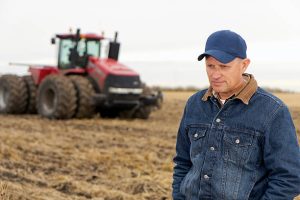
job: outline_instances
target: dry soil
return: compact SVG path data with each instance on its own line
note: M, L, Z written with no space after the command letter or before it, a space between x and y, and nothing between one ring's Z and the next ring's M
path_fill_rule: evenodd
M185 102L192 92L165 92L165 101L162 109L153 112L149 120L104 119L97 117L92 119L59 121L45 119L35 115L0 115L0 199L21 200L81 200L85 199L102 200L164 200L171 199L171 192L172 172L175 143L178 125ZM297 130L298 138L300 138L300 94L287 94L278 94L289 105Z

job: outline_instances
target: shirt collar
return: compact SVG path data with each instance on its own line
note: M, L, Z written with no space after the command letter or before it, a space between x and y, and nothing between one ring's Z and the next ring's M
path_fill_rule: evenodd
M253 75L244 73L246 74L243 74L244 77L247 82L245 86L235 92L232 97L235 98L240 99L244 104L248 105L251 98L257 89L257 83ZM215 92L213 90L210 86L202 98L203 101L207 101L209 97L215 96L215 97L219 99L219 95Z

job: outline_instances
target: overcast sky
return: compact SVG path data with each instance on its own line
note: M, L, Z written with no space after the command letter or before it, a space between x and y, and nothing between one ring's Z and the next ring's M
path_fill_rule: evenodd
M120 40L122 44L120 59L124 61L168 61L173 62L180 61L193 62L197 63L196 58L204 49L205 42L210 33L223 29L229 29L237 32L244 37L248 45L248 55L254 63L272 62L291 63L300 63L300 0L250 0L246 1L238 0L180 0L153 0L149 1L137 0L87 0L83 1L73 0L0 0L0 23L1 27L0 40L0 64L12 61L39 62L54 61L56 47L50 45L50 39L54 34L67 32L71 26L74 30L78 27L84 32L100 32L104 31L106 36L113 36L114 31L118 31ZM290 70L298 69L300 65L291 67Z

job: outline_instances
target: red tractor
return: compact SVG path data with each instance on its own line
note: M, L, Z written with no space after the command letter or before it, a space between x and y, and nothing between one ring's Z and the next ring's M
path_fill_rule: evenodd
M113 117L138 118L147 119L154 107L160 108L163 98L161 91L148 89L141 81L139 74L120 63L118 59L120 44L117 40L117 32L113 41L98 34L80 34L79 28L75 34L58 34L51 40L54 45L58 39L58 61L57 66L37 65L29 65L29 71L31 75L21 77L14 75L4 75L0 77L0 113L11 114L37 113L44 117L52 119L89 118L93 117L96 113L100 113L102 117Z

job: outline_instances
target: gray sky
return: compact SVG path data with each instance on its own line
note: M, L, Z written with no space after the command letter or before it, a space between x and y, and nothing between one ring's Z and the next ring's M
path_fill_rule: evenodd
M63 33L68 31L71 26L74 30L79 26L83 32L105 32L106 36L113 36L114 31L119 31L119 38L122 44L120 60L127 62L145 61L184 62L192 62L195 66L200 64L196 61L197 56L203 51L206 39L212 32L222 29L229 29L237 32L244 37L248 45L248 55L252 61L252 65L266 63L280 63L290 65L289 71L298 70L300 62L299 56L300 48L300 1L294 0L228 0L224 1L220 0L188 0L184 1L174 0L153 0L149 1L137 0L111 0L107 1L99 0L87 0L83 1L73 0L25 0L0 0L0 22L1 26L0 49L0 62L2 66L10 61L21 62L54 62L56 48L50 45L50 38L56 33Z

